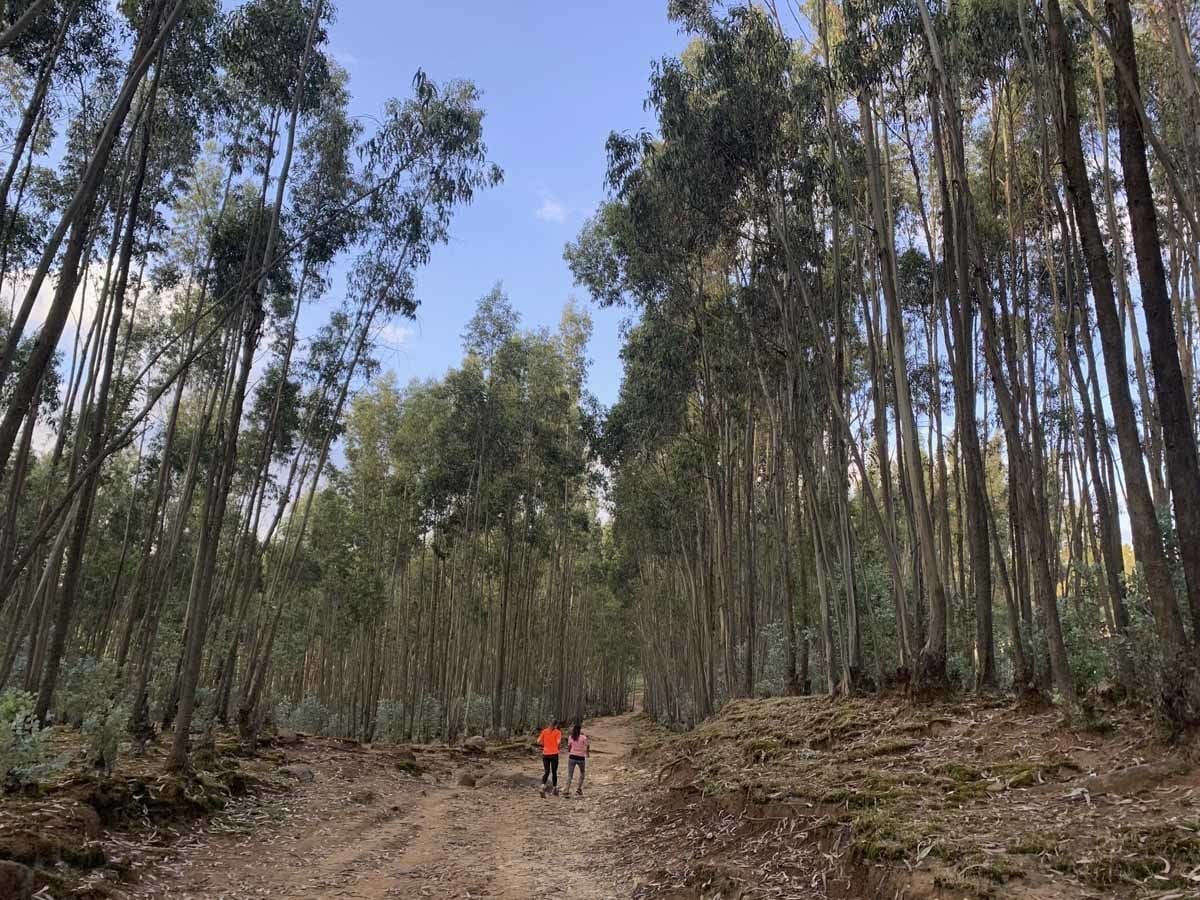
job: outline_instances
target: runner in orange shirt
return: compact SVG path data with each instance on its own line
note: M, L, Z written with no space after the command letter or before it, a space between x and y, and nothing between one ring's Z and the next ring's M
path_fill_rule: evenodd
M542 779L541 795L545 796L547 789L547 783L549 779L555 795L559 793L557 777L561 738L562 734L556 721L543 728L538 737L538 743L542 751L544 773Z

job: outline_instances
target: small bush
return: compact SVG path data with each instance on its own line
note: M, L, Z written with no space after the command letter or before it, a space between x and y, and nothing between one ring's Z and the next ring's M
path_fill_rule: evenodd
M1114 639L1110 637L1106 638L1097 620L1102 614L1094 606L1069 603L1060 607L1063 636L1076 690L1083 694L1103 680L1114 677L1113 665L1116 646Z
M329 726L330 714L324 705L314 697L306 697L293 708L287 719L288 726L297 731L320 735L325 734Z
M198 687L195 694L194 713L192 727L193 731L202 733L214 724L216 716L216 704L217 700L216 691L210 687Z
M115 663L110 660L98 660L92 657L80 657L64 664L56 692L54 705L55 723L79 727L98 710L108 709L119 688Z
M947 656L946 671L947 679L953 689L960 691L967 690L973 685L975 668L973 660L966 654L959 652L952 652Z
M273 702L271 714L272 721L278 725L290 727L291 714L294 708L290 701L285 698L278 698Z
M445 736L446 717L445 708L441 701L436 697L427 694L423 696L417 709L414 737L420 740L427 740L439 736Z
M1161 702L1163 689L1163 652L1153 617L1143 602L1129 604L1130 623L1123 642L1133 670L1133 684L1129 687L1136 698L1150 705L1157 705Z
M470 734L478 734L490 730L492 719L492 698L472 693L466 698L463 711L463 729Z
M781 623L771 622L763 626L760 630L766 649L766 655L758 669L755 687L756 696L763 697L780 696L787 692L787 661L786 630ZM738 650L744 653L744 643Z
M130 715L128 708L122 704L109 704L106 709L98 710L85 719L81 727L81 732L86 742L89 761L107 775L111 773L116 764L120 742Z
M380 699L377 704L376 721L376 734L378 738L391 741L399 741L405 738L404 732L406 725L406 714L402 703L398 701Z
M33 714L34 698L31 694L9 690L0 695L0 774L5 782L19 784L34 783L60 769L65 763L65 759L56 760L52 758L49 729L42 729Z

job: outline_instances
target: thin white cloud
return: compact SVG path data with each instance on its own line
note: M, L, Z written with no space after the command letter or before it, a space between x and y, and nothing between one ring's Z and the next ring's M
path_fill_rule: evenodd
M413 335L413 329L408 325L388 324L379 331L379 341L393 349L399 349L407 344Z
M48 423L44 415L35 420L32 441L32 447L37 454L42 455L49 453L56 443L58 434L56 425Z
M339 64L346 69L350 69L358 65L360 61L356 55L345 49L338 47L331 47L328 54Z
M565 205L553 194L547 190L543 189L539 192L541 196L541 204L535 211L536 218L541 221L554 224L561 224L565 223L568 211Z

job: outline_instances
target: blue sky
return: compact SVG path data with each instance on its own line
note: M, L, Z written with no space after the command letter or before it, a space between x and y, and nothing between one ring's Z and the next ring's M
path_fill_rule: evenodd
M654 124L643 108L651 60L681 51L686 40L666 18L666 0L614 0L592 4L555 0L452 0L431 4L342 0L330 37L330 51L350 72L353 113L375 115L389 96L408 97L412 75L419 67L435 80L470 78L483 93L486 139L491 156L505 171L504 185L481 194L473 206L459 211L452 225L452 244L438 249L430 265L419 274L420 309L416 323L393 323L379 358L402 382L441 374L461 358L460 335L477 299L501 280L526 327L556 326L564 303L570 294L587 303L586 292L574 287L561 250L604 196L605 140L611 130L634 130ZM588 303L593 320L591 389L606 405L615 401L620 382L619 325L626 312L596 309Z

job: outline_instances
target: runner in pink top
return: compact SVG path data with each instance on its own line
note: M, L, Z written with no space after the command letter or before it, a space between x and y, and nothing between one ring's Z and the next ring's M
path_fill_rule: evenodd
M576 791L576 796L582 796L582 791L585 775L585 769L589 746L589 739L581 730L581 723L575 723L568 739L568 781L565 796L569 796L575 768L578 768L580 777L579 785Z

